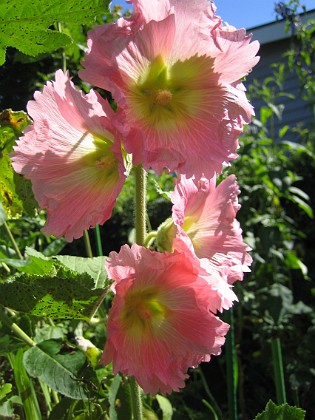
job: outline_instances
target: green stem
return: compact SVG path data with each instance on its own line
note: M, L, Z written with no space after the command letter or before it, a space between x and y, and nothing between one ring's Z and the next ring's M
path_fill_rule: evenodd
M143 165L139 165L134 168L135 178L135 218L136 240L137 245L144 245L146 237L146 173L142 166Z
M59 401L59 396L57 392L58 391L56 391L52 389L51 388L51 392L52 398L53 400L56 405L58 404L60 400Z
M87 230L84 230L84 236L83 234L85 249L86 249L86 253L89 258L92 258L93 256L93 254L90 241L89 234Z
M143 246L145 242L146 236L146 173L141 164L138 166L134 167L135 181L135 219L136 241L137 245ZM142 412L142 408L141 393L140 388L136 381L134 377L130 377L129 379L131 394L131 399L133 415L133 420L142 420L143 416Z
M157 236L157 231L151 231L151 232L147 234L145 239L144 244L145 247L149 247L154 240Z
M271 338L271 342L272 355L274 374L276 390L277 403L280 405L286 403L286 395L284 379L283 364L282 358L281 343L279 337L275 338Z
M62 50L62 68L64 73L66 72L67 68L67 60L64 48ZM61 33L63 33L63 30L62 25L59 21L57 25L58 27L58 31Z
M208 396L209 399L211 404L209 405L212 407L214 416L216 419L221 418L222 418L222 413L214 397L211 392L203 372L201 367L199 367L198 371L205 391Z
M141 397L140 388L136 381L134 377L130 377L129 379L131 394L131 400L133 416L133 420L141 420L143 419L142 408L142 404Z
M236 368L236 364L235 345L234 328L234 324L233 307L227 313L227 320L230 325L230 329L227 335L226 340L226 358L227 380L228 403L229 411L229 420L237 420L237 391Z
M0 305L0 320L6 325L20 338L28 345L32 347L37 345L36 344L20 327L16 324L6 315L4 307Z
M96 245L98 256L102 256L104 255L103 252L101 237L100 228L98 224L97 224L95 228L96 241Z
M10 239L14 249L19 258L19 259L23 260L24 259L12 234L10 229L5 221L4 221L3 225Z

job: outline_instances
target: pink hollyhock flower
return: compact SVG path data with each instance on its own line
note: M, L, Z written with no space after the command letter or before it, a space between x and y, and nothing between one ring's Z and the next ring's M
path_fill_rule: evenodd
M47 235L53 234L58 237L64 235L68 242L83 235L83 230L105 222L111 215L112 209L125 179L121 145L110 122L114 114L108 103L93 91L86 95L76 89L70 79L68 73L57 70L54 83L48 81L42 92L35 92L34 101L29 101L27 109L34 121L33 125L27 128L23 137L19 139L12 155L12 162L15 170L31 180L35 197L41 207L47 209L48 219L43 231Z
M259 45L257 41L250 43L251 36L246 36L245 30L222 25L221 19L215 15L216 7L206 0L153 0L149 2L142 0L131 0L135 10L130 19L119 19L116 24L102 25L89 32L88 51L84 63L85 69L80 72L82 79L111 91L120 108L124 110L129 130L125 139L126 150L133 154L134 164L143 163L145 169L152 168L159 173L165 168L199 178L204 174L208 177L222 170L222 164L236 158L237 138L243 129L243 125L250 122L253 110L246 98L244 86L239 82L259 60L256 56Z
M210 273L202 268L198 259L191 254L175 252L171 254L154 252L137 245L130 247L124 244L119 253L111 252L107 265L109 277L115 280L115 295L108 319L108 336L101 362L107 364L112 361L115 374L119 371L125 375L134 376L146 393L154 394L158 392L167 393L183 387L187 369L196 366L202 361L209 361L211 355L219 355L229 326L213 315L229 301L228 307L232 305L231 294L236 298L226 282L219 277L216 272ZM226 297L220 294L223 283L227 292Z
M240 224L236 219L236 215L240 207L237 197L240 192L234 175L230 175L216 187L216 177L209 179L201 178L197 183L192 179L186 179L183 175L176 185L172 198L173 206L172 213L172 219L162 225L158 234L158 243L160 247L169 251L174 249L181 250L190 249L199 258L207 258L216 269L225 273L230 284L237 280L242 280L244 272L248 272L252 259L247 252L251 249L243 242Z

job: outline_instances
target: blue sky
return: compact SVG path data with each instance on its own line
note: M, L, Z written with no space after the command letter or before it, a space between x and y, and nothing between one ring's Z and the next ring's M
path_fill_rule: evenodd
M242 27L249 28L267 23L275 20L274 6L275 0L216 0L215 3L217 7L217 14L226 22L238 28ZM301 0L301 3L306 6L307 10L315 9L315 0ZM113 0L111 4L121 4L125 6L127 4L122 0ZM147 0L149 5L151 0Z

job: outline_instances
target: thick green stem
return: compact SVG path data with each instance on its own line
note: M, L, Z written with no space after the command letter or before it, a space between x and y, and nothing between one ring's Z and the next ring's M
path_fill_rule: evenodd
M234 324L233 307L227 312L227 320L230 325L230 329L227 335L226 340L226 357L227 379L228 402L229 412L229 420L237 420L237 379L236 381L237 364L235 352Z
M272 354L274 374L276 390L277 402L280 405L286 403L286 394L284 378L283 365L282 357L281 344L280 340L277 336L277 338L272 338L271 341Z
M135 217L136 243L141 246L143 246L145 242L146 236L146 173L141 164L140 166L134 167L135 181ZM142 408L141 393L140 388L136 381L134 377L129 377L131 393L131 397L133 416L133 420L142 420L143 416L142 412Z
M93 254L90 241L89 234L87 230L84 230L84 234L83 239L84 237L84 243L86 251L87 256L90 258L94 257L93 256Z
M144 245L146 237L146 176L146 172L141 165L134 167L135 179L135 218L136 240L137 245Z
M12 234L10 229L5 221L4 221L3 225L9 237L15 251L19 258L19 259L23 260L24 259Z
M20 338L28 345L31 346L36 346L36 344L21 328L10 319L5 312L5 308L0 305L0 320L6 325Z
M96 225L95 230L96 241L96 245L98 256L102 256L104 255L103 252L101 237L100 229L99 225Z
M62 68L64 73L66 72L67 68L67 60L64 48L62 50ZM58 31L61 33L63 33L63 28L61 23L59 21L57 25L58 27Z

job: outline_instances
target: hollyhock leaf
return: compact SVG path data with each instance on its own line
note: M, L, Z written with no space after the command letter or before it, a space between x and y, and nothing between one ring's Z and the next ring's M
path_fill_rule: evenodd
M89 274L93 279L95 284L94 288L104 288L107 278L107 274L105 266L106 257L97 257L89 258L77 257L65 255L59 255L54 258L65 266L72 270L82 274L85 273Z
M281 405L276 405L273 401L269 400L264 411L256 416L254 420L267 420L271 419L284 420L304 420L306 412L302 409L297 407L290 406L286 403Z
M108 394L108 400L110 405L109 412L109 418L112 420L117 420L128 419L133 417L132 412L131 402L130 387L128 382L122 380L121 375L117 374L114 378L110 386ZM121 404L116 404L118 400ZM145 420L148 417L144 416Z
M35 389L33 382L29 377L23 363L24 349L20 348L18 351L10 354L10 361L14 375L15 383L21 402L23 406L23 410L26 418L35 419L41 419L41 414Z
M12 166L10 158L10 153L17 138L22 132L31 122L26 113L22 111L13 111L9 109L0 112L0 198L5 212L9 219L19 218L25 211L29 216L34 216L34 210L37 206L36 200L34 200L30 181L15 173Z
M173 413L173 409L171 404L169 400L165 397L161 395L157 394L156 397L157 400L160 408L163 414L163 420L171 420L172 418Z
M97 14L105 12L109 2L102 0L67 0L66 2L62 0L47 0L44 2L40 0L26 0L22 2L18 0L7 0L0 3L0 66L5 62L5 51L7 47L13 47L25 54L32 56L36 56L41 53L51 52L72 42L71 38L67 35L51 29L50 27L58 22L72 22L87 23L92 21Z
M1 201L0 202L0 226L4 223L7 218L7 217L4 211Z
M31 376L39 379L56 391L72 399L88 399L88 395L86 391L85 386L79 379L79 373L86 362L86 357L82 351L71 347L70 352L61 340L46 340L31 348L24 353L23 359L23 363L27 371Z
M116 409L115 405L116 405L117 394L119 389L121 385L122 380L121 375L117 374L111 384L110 389L109 387L108 400L110 406L109 411L109 413L110 419L117 420L117 416Z
M49 317L53 319L82 319L89 320L94 313L107 292L107 289L94 288L94 280L86 273L80 274L65 267L52 267L50 274L39 275L24 273L15 275L11 277L4 283L0 283L0 303L12 309L41 317Z
M2 385L0 389L0 401L6 397L6 395L10 393L12 389L12 384L11 384L6 383Z
M22 405L22 403L19 397L17 396L13 396L0 405L0 416L3 416L3 418L14 418L14 404L17 404Z

